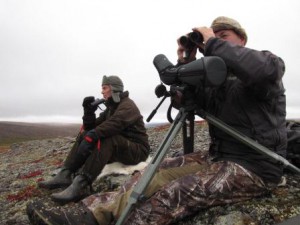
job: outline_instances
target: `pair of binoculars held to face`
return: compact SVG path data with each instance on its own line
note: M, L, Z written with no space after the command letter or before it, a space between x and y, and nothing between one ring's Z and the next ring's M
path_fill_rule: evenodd
M187 49L193 49L195 45L203 42L203 37L201 33L197 32L194 31L186 35L180 37L179 40L180 45Z

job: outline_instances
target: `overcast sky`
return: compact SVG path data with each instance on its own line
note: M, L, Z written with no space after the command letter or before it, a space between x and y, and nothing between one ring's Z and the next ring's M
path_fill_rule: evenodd
M238 0L213 0L207 1L197 0L13 0L0 0L0 120L5 120L41 122L81 122L82 110L81 104L84 97L89 96L102 97L100 92L102 75L118 75L122 78L126 90L130 91L130 96L138 105L145 119L157 105L161 99L157 98L154 93L154 88L161 82L152 61L157 54L165 54L175 65L177 57L176 53L177 47L176 39L180 36L190 32L193 27L202 26L210 26L212 20L219 16L227 16L238 20L245 29L248 35L247 47L259 50L269 50L282 58L286 64L286 73L284 79L287 98L287 112L288 118L300 118L299 98L300 92L300 76L299 72L300 60L300 0L251 0L246 1ZM152 120L166 120L166 109L170 100L166 100Z

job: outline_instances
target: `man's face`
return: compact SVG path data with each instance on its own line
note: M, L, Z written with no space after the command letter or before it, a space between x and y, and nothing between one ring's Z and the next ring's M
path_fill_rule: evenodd
M221 30L217 32L215 32L215 36L221 39L232 43L237 45L244 46L245 46L245 40L238 35L232 30Z
M111 86L109 85L102 85L102 89L101 93L102 93L104 99L107 100L108 98L112 96Z

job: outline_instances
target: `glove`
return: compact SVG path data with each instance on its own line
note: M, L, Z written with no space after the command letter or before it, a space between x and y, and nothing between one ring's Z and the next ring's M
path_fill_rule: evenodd
M92 106L91 103L95 101L95 97L91 96L87 96L89 97L85 97L83 101L82 105L84 109L84 115L89 115L94 114L97 109L98 106L96 105L97 106Z
M89 97L85 97L83 101L82 106L85 107L90 106L91 103L95 101L95 97L93 96L87 96Z
M89 153L87 152L92 152L96 145L99 152L100 148L100 140L95 131L95 129L91 129L93 130L88 131L84 137L82 142L80 143L79 148L79 152L80 152L84 154Z
M84 114L82 118L83 120L83 125L85 130L88 131L95 128L96 124L95 126L96 120L96 116L95 111L97 110L97 106L92 106L91 103L95 101L95 98L93 96L89 96L84 98L82 105L84 109Z
M89 143L93 143L95 144L99 139L99 138L96 133L95 129L91 129L93 130L88 131L84 137L84 141L85 140Z

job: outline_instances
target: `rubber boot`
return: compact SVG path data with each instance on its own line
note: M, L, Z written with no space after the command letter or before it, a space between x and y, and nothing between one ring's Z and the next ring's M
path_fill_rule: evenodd
M54 207L44 204L42 201L39 200L28 203L26 208L26 212L31 224L36 225L46 225L44 224L51 225L99 225L92 213L84 204L80 203L76 204L73 206L69 206L64 208L56 206Z
M72 182L72 172L69 170L65 168L63 168L55 177L47 181L42 181L38 182L38 186L41 188L49 189L64 188L69 186Z
M87 177L83 175L80 175L76 176L72 183L68 188L61 192L52 194L51 196L52 200L61 204L65 204L71 202L76 202L89 195L90 193L91 195L90 186Z

